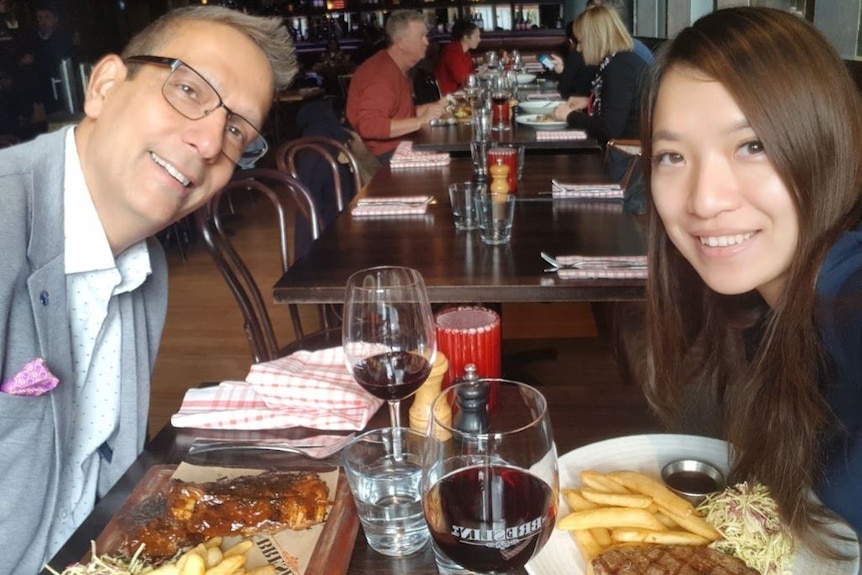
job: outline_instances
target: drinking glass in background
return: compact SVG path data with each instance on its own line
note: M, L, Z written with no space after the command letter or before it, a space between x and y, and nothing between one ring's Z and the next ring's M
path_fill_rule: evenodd
M512 194L499 194L490 193L474 195L481 241L486 244L493 245L500 245L510 243L515 209L516 196Z
M493 50L485 52L485 63L488 69L492 70L497 68L499 64L499 58L497 52Z
M421 499L421 461L425 439L425 434L409 428L383 428L369 431L357 437L344 449L342 454L345 472L356 506L357 512L369 546L379 553L392 556L402 556L412 554L425 546L429 536L423 513Z
M490 138L492 126L492 116L491 111L481 106L473 108L471 119L472 141L484 141Z
M557 511L559 487L557 457L546 400L538 390L522 383L501 379L481 379L473 382L460 383L445 389L435 400L432 411L438 401L452 405L452 422L468 420L469 425L459 426L441 421L432 415L423 458L422 489L423 507L440 573L444 575L469 571L482 574L505 573L522 567L542 549L554 528ZM485 392L476 386L496 386L498 395L497 405L482 412L479 419L461 407L458 397L479 397Z
M490 90L492 105L492 129L496 131L507 131L511 129L511 107L510 103L511 87L509 80L506 74L497 74L490 79Z
M508 192L512 194L516 194L518 189L518 183L521 178L523 167L523 146L494 146L489 149L488 154L488 168L489 172L492 167L499 164L506 165L509 169L507 178Z
M447 376L443 382L444 389L465 375L465 365L475 364L478 377L499 377L501 372L501 317L493 310L478 306L460 306L439 311L435 319L438 350L448 358L449 364Z
M346 365L360 386L377 397L387 400L392 428L401 428L399 402L412 395L428 377L436 355L436 340L434 320L423 278L418 271L407 267L384 266L359 270L347 280L343 319L343 346Z
M452 183L448 188L449 195L455 228L459 230L473 230L478 227L474 197L478 189L472 182ZM438 341L438 352L440 350Z

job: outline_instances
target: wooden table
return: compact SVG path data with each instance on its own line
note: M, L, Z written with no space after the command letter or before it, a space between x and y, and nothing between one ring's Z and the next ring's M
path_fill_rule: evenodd
M413 149L419 151L437 151L469 154L472 137L472 130L469 122L460 121L454 124L439 126L424 126L412 136ZM601 149L596 140L592 138L576 140L537 140L535 128L523 125L513 121L511 130L500 132L496 131L492 132L491 141L503 144L524 145L527 150L547 150L596 153Z
M652 417L639 391L619 383L579 379L573 380L570 373L571 365L561 364L559 377L544 381L541 389L548 401L557 448L560 455L588 443L617 436L658 431L660 428ZM201 430L174 428L168 423L148 444L140 456L51 561L50 565L61 570L63 566L81 559L90 548L90 544L105 528L152 466L186 461L201 465L275 468L289 469L301 461L304 467L309 465L309 460L282 453L255 451L251 458L248 451L242 451L242 458L225 451L213 452L204 456L188 456L188 449L194 439L201 435ZM380 555L369 548L360 528L355 540L347 569L347 575L437 575L430 546L409 557L395 558ZM388 426L388 411L383 407L370 421L368 428ZM224 432L219 432L226 438L242 436L243 432ZM402 416L405 422L410 400L404 402ZM582 365L587 359L572 358L574 363ZM286 430L286 435L294 435L302 430ZM523 575L526 571L521 569L514 572ZM338 464L338 456L331 461ZM41 575L50 575L46 569Z
M343 303L345 281L357 269L382 265L402 265L418 269L425 279L432 302L526 302L575 301L590 302L644 299L644 280L632 279L594 280L561 280L555 274L542 272L546 266L539 256L541 250L556 255L574 254L595 255L638 255L647 252L640 222L622 210L621 202L590 202L578 200L552 200L549 194L552 176L565 181L595 182L608 181L600 154L527 156L515 214L512 239L509 245L491 246L482 244L477 231L455 231L446 189L449 183L468 180L472 172L470 159L454 157L448 167L394 169L383 166L360 197L429 194L438 200L424 215L395 218L355 218L346 210L273 287L274 299L282 303Z

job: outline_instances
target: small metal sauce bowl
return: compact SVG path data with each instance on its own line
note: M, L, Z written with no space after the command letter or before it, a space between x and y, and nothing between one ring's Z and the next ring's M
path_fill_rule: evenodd
M674 492L696 506L702 502L708 494L720 491L725 488L725 478L718 468L707 462L694 459L679 459L666 464L661 471L661 477L667 487Z

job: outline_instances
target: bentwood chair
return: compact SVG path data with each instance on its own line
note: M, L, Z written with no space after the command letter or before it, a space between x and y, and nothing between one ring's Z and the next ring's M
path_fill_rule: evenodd
M334 201L335 215L341 212L362 186L359 164L348 146L344 143L333 138L322 136L305 136L285 143L277 150L276 161L278 169L298 179L310 187L314 185L313 179L319 179L324 165L328 167L326 183L331 182L333 198L317 198L322 212L326 211L320 205L321 201ZM323 228L329 223L327 214L323 214Z
M268 310L256 279L241 254L241 242L237 229L228 230L226 222L228 197L234 190L261 196L272 204L277 223L278 242L281 272L286 272L292 263L290 237L293 220L306 219L312 240L317 238L320 230L316 206L307 188L294 178L275 169L251 169L237 172L228 184L195 214L196 225L207 249L235 298L243 316L244 327L254 362L269 361L301 349L313 350L341 345L340 327L331 327L323 316L323 308L317 307L320 328L309 332L304 328L298 305L288 306L295 339L287 345L279 345Z

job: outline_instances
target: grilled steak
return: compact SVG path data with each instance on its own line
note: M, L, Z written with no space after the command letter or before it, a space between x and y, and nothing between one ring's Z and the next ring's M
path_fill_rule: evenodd
M135 511L123 529L128 535L123 546L125 552L130 555L143 543L146 557L153 559L171 557L184 547L193 546L215 536L241 535L248 536L258 533L272 533L286 528L304 529L324 521L330 504L328 487L316 473L296 473L268 472L262 474L204 483L193 483L176 480L170 482L167 492L145 501Z
M600 554L592 562L595 575L760 575L758 571L750 568L741 560L716 550L700 546L666 545L644 545L613 548Z

